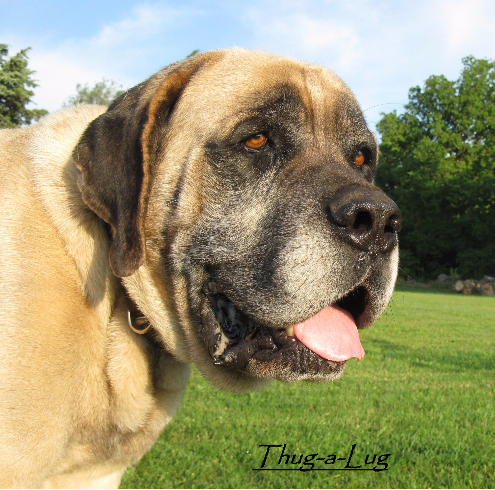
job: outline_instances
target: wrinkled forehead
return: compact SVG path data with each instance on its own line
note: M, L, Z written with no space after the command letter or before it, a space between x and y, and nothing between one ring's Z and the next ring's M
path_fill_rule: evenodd
M332 72L319 66L299 62L262 52L236 50L226 53L221 60L205 68L190 81L176 109L176 121L183 121L190 125L192 113L195 129L207 139L212 132L228 132L241 120L258 116L288 117L297 113L312 125L316 138L318 131L325 135L336 126L356 125L366 127L359 105L349 88Z

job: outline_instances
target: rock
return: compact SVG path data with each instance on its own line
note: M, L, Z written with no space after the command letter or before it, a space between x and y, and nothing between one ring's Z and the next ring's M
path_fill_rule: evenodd
M484 296L495 296L495 287L494 283L488 282L486 282L481 284L480 293Z
M476 290L476 283L475 281L471 279L468 279L464 281L464 287L462 291L463 294L473 294Z

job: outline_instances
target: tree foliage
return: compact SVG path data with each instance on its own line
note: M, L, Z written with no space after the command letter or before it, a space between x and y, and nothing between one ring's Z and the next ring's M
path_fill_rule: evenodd
M27 54L30 48L23 49L15 55L8 58L8 46L5 44L0 44L0 128L11 128L30 124L33 120L36 121L48 112L42 109L28 109L25 107L29 104L34 93L31 89L38 86L32 78L34 71L28 69L28 58Z
M109 106L116 98L125 92L122 86L111 80L103 78L102 81L95 83L95 85L91 87L87 84L83 85L79 84L76 85L76 94L68 99L67 103L63 104L66 106L81 104L93 104Z
M439 273L456 269L464 276L482 277L486 273L495 274L495 62L468 57L462 60L464 67L458 80L452 82L443 76L432 76L426 80L423 88L415 87L409 90L409 101L402 116L395 113L384 114L377 126L382 138L380 166L377 182L400 206L405 220L401 234L401 268L412 276L434 277Z

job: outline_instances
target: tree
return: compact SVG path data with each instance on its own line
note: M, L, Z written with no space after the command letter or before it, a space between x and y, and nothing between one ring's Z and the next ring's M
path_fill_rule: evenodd
M423 88L417 87L411 88L404 114L398 116L396 112L385 114L377 126L382 138L380 148L381 156L377 182L399 205L403 213L404 223L401 235L401 269L413 276L435 277L439 273L456 269L464 276L481 277L486 274L495 274L495 62L468 57L462 60L464 67L458 80L452 82L443 76L433 76L427 79Z
M98 82L92 87L87 84L83 85L79 84L76 85L76 95L70 97L64 105L65 106L80 104L95 104L108 106L119 96L125 92L122 86L113 81L103 78L102 81Z
M49 112L42 109L28 109L25 107L29 104L34 93L31 89L37 86L36 82L32 78L34 71L27 69L28 59L27 54L30 48L23 49L18 53L8 59L8 45L4 44L0 44L0 128L11 128L26 125L37 120Z

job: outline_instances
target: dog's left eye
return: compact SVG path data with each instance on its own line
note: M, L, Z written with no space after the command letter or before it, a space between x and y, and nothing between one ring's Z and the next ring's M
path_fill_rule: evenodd
M250 137L243 142L244 147L249 150L252 151L258 151L265 147L268 141L267 137L264 134L260 133Z

